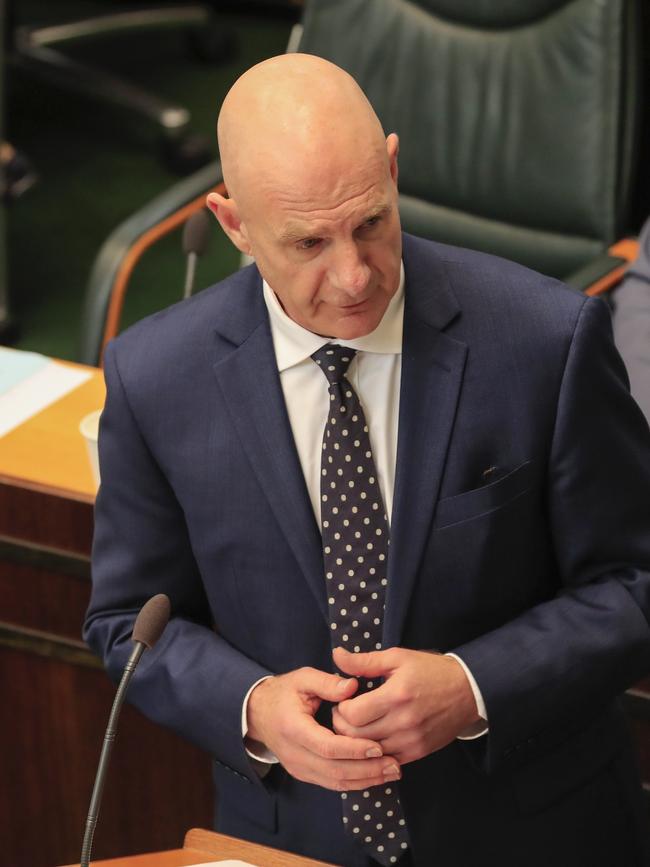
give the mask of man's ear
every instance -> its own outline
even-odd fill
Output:
[[[245,225],[242,221],[235,201],[218,193],[214,192],[208,195],[206,201],[207,206],[212,212],[227,235],[240,252],[250,255],[252,250]]]
[[[395,133],[390,133],[386,140],[386,145],[389,161],[389,166],[391,177],[396,187],[397,186],[398,174],[398,161],[397,159],[399,151],[399,136]]]

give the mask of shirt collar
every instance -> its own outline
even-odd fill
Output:
[[[323,337],[304,328],[287,316],[279,302],[275,293],[266,281],[263,281],[264,300],[269,314],[272,336],[278,368],[280,372],[303,361],[327,343],[335,343],[366,352],[386,354],[400,354],[402,350],[402,339],[404,308],[404,268],[402,263],[398,289],[392,298],[377,328],[368,334],[353,340],[345,340]]]

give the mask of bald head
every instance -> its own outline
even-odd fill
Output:
[[[392,132],[386,139],[374,111],[355,81],[345,72],[326,60],[308,55],[294,54],[271,58],[247,71],[233,86],[225,99],[218,121],[220,153],[228,197],[215,190],[206,202],[237,249],[252,256],[260,273],[275,294],[286,314],[295,322],[314,333],[349,339],[368,334],[378,326],[400,282],[401,236],[397,198],[397,167],[398,137]]]
[[[289,172],[295,179],[296,171],[316,184],[320,175],[331,174],[337,160],[349,158],[350,154],[364,150],[366,159],[375,155],[379,159],[387,160],[384,133],[371,105],[353,78],[343,70],[323,58],[302,54],[286,54],[263,61],[245,72],[235,83],[225,98],[218,120],[218,140],[224,178],[231,197],[244,209],[251,194],[258,195],[267,178],[282,183]]]

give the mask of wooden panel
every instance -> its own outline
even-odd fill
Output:
[[[3,752],[0,804],[3,862],[14,867],[45,867],[77,860],[103,735],[115,690],[98,662],[80,642],[82,624],[90,593],[89,562],[93,525],[94,484],[78,422],[84,414],[102,405],[104,392],[101,374],[95,370],[91,380],[0,440],[0,621],[0,682],[3,688],[0,709],[0,743],[12,745]],[[178,847],[188,826],[213,824],[213,794],[209,757],[148,721],[131,707],[124,707],[96,835],[95,854],[104,857]]]
[[[44,569],[50,572],[82,578],[86,581],[90,580],[90,562],[87,556],[74,552],[43,545],[38,545],[28,541],[10,538],[0,535],[0,559],[21,566],[31,567],[37,569]]]
[[[88,648],[83,642],[40,630],[33,630],[4,621],[0,621],[0,647],[26,653],[101,671],[105,671],[102,662]]]
[[[68,497],[63,493],[26,487],[16,480],[0,476],[0,536],[20,542],[24,542],[89,556],[92,538],[94,497],[89,502]]]
[[[3,784],[0,788],[0,813],[5,831],[2,844],[4,863],[17,867],[44,867],[78,860],[87,810],[104,732],[115,690],[103,671],[72,664],[22,650],[0,647],[0,681],[3,685],[1,730],[2,742],[12,747],[3,751]],[[142,717],[136,710],[128,706],[123,709],[95,840],[95,853],[97,858],[176,847],[188,826],[212,824],[212,789],[208,757]]]
[[[81,626],[88,603],[90,591],[90,579],[65,575],[45,569],[22,565],[3,558],[0,551],[0,618],[28,628],[46,631],[76,639],[81,638]]]

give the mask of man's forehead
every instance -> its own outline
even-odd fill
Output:
[[[262,206],[274,223],[282,224],[282,229],[290,225],[303,225],[342,219],[352,215],[362,216],[381,209],[391,202],[391,176],[386,150],[373,152],[368,149],[364,154],[345,152],[321,154],[287,154],[270,162],[250,165],[250,182],[247,186],[255,190],[257,205]]]
[[[311,216],[298,217],[287,215],[278,221],[277,232],[279,240],[284,243],[300,240],[308,236],[327,235],[332,231],[337,221],[329,220],[315,214]],[[351,223],[353,227],[366,221],[389,214],[392,208],[392,203],[383,198],[353,210],[348,216],[340,221],[344,224]]]

